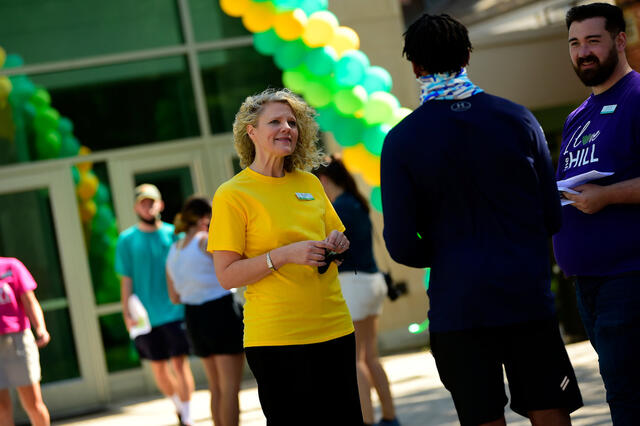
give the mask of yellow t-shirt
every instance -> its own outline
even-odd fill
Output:
[[[247,168],[219,187],[213,199],[208,244],[208,251],[232,251],[249,258],[263,255],[270,250],[292,243],[307,240],[324,240],[332,230],[344,231],[344,227],[318,179],[310,173],[297,170],[280,178],[265,176]],[[247,286],[244,313],[244,347],[307,344],[327,341],[354,332],[352,321],[341,292],[336,266],[334,262],[324,274],[319,274],[316,267],[293,264],[283,265],[263,279]]]

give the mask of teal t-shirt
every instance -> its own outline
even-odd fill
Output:
[[[183,320],[184,316],[184,309],[182,305],[174,305],[169,298],[166,279],[165,264],[170,247],[175,240],[174,226],[163,222],[161,228],[154,232],[143,232],[136,226],[132,226],[121,233],[117,242],[115,267],[117,273],[132,279],[133,293],[137,295],[147,311],[150,319],[151,326],[154,327],[174,321]]]

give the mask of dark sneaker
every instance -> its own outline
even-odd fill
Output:
[[[400,426],[400,424],[396,417],[392,420],[380,419],[382,420],[374,425],[376,426]]]

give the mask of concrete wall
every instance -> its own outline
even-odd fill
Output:
[[[580,102],[590,95],[590,90],[581,83],[574,72],[569,58],[566,29],[562,26],[554,26],[539,30],[490,38],[474,39],[473,29],[470,34],[474,48],[468,70],[470,78],[487,92],[504,97],[524,105],[533,110],[548,107],[570,104]]]

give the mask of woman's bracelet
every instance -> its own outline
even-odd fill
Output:
[[[277,271],[277,269],[274,265],[271,258],[270,253],[271,252],[267,252],[266,255],[266,260],[268,268],[273,272]]]

